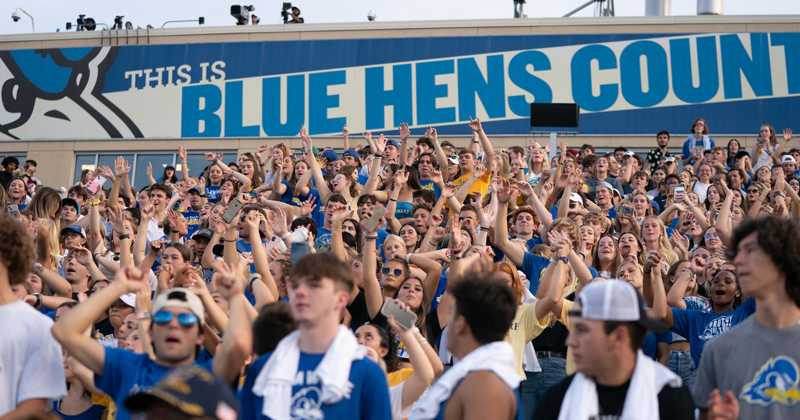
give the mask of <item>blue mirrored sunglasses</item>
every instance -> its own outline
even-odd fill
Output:
[[[178,323],[185,328],[190,328],[198,322],[198,317],[191,313],[182,313],[177,316]],[[161,325],[167,325],[172,321],[175,316],[172,312],[166,311],[160,311],[154,315],[152,319],[156,324]]]

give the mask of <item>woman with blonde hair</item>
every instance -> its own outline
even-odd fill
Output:
[[[662,257],[667,264],[667,269],[680,259],[678,255],[673,251],[667,235],[665,226],[658,216],[652,215],[645,218],[642,223],[641,238],[645,248],[645,260],[652,252],[657,251],[661,253]]]
[[[752,150],[751,155],[755,161],[753,167],[753,171],[758,171],[763,166],[769,167],[772,160],[772,156],[776,151],[778,144],[776,133],[774,128],[770,124],[765,124],[760,127],[757,141]]]

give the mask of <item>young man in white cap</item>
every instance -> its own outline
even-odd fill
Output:
[[[148,274],[132,267],[123,267],[107,287],[95,293],[87,300],[70,311],[53,326],[52,332],[55,337],[70,354],[95,373],[95,385],[114,399],[118,407],[116,420],[128,420],[132,417],[123,404],[132,389],[154,385],[173,367],[189,365],[194,363],[204,338],[204,309],[200,298],[188,289],[182,288],[170,289],[157,296],[152,305],[152,316],[146,312],[138,312],[137,319],[152,319],[150,333],[156,358],[151,361],[147,354],[137,354],[123,349],[107,348],[83,333],[98,316],[125,294],[139,291]],[[230,359],[226,355],[227,342],[216,355],[221,362]],[[233,311],[240,306],[241,300],[231,300],[233,323]],[[206,363],[205,368],[211,369],[211,363]],[[214,359],[214,367],[220,364]]]
[[[643,354],[641,349],[645,334],[649,331],[660,333],[667,331],[667,326],[647,317],[642,297],[629,282],[617,280],[593,282],[584,287],[576,299],[574,310],[570,312],[572,327],[566,344],[572,349],[577,373],[550,388],[539,403],[534,419],[551,419],[587,420],[592,419],[694,419],[694,405],[688,390],[676,374]]]
[[[730,418],[755,419],[800,419],[800,311],[800,227],[789,219],[768,217],[743,221],[735,230],[727,251],[737,268],[742,291],[756,301],[755,314],[707,343],[697,371],[693,394],[696,404],[700,409],[700,419]]]
[[[290,304],[300,329],[283,338],[274,350],[256,359],[250,366],[240,396],[241,420],[348,419],[390,420],[391,412],[386,377],[376,363],[365,358],[365,351],[358,343],[350,329],[340,324],[341,314],[350,301],[350,293],[354,286],[352,268],[328,252],[305,255],[291,267],[289,290]],[[252,334],[251,328],[240,328],[236,336]]]
[[[522,408],[518,390],[521,379],[514,367],[514,355],[510,344],[504,339],[515,317],[517,303],[513,291],[501,278],[473,273],[447,287],[453,298],[447,331],[447,349],[459,360],[454,366],[438,379],[426,396],[416,404],[410,419],[416,420],[439,419],[486,419],[499,420],[522,419]]]

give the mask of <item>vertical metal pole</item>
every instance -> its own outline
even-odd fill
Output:
[[[558,150],[557,141],[557,133],[551,131],[550,136],[550,151],[549,158],[551,161],[553,157],[556,156],[556,151]]]

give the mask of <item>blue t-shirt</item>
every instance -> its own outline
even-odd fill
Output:
[[[398,201],[396,207],[395,214],[395,218],[399,220],[407,218],[413,218],[412,209],[412,203],[406,202]]]
[[[205,189],[205,193],[207,197],[208,202],[214,204],[216,204],[219,200],[219,195],[221,187],[222,186],[206,186]]]
[[[663,342],[672,343],[672,337],[670,332],[656,334],[654,333],[649,333],[645,335],[642,348],[643,353],[647,356],[654,360],[657,360],[657,344]]]
[[[530,283],[529,289],[535,296],[539,285],[541,276],[549,264],[549,259],[533,254],[525,252],[521,270],[526,276]],[[589,270],[593,278],[598,276],[597,270],[591,267],[587,267]]]
[[[297,198],[301,204],[312,196],[316,197],[314,203],[316,205],[309,215],[313,220],[317,223],[318,229],[324,225],[324,212],[325,206],[321,199],[317,190],[309,187],[309,193],[306,195],[299,195]]]
[[[317,231],[317,235],[315,239],[314,245],[315,251],[320,252],[329,251],[331,246],[331,231],[323,227],[318,226]]]
[[[439,199],[441,192],[440,188],[432,181],[430,180],[419,180],[420,184],[421,185],[423,190],[428,190],[434,192],[436,196],[437,200]]]
[[[181,212],[187,222],[188,228],[188,232],[185,238],[191,238],[194,233],[198,231],[201,223],[200,217],[200,213],[194,211],[189,210]]]
[[[294,196],[294,193],[290,186],[288,182],[284,181],[281,181],[282,184],[286,186],[286,191],[281,195],[280,200],[283,203],[299,207],[303,203],[299,199]]]
[[[687,310],[672,308],[674,326],[672,331],[684,337],[689,341],[691,348],[691,357],[698,367],[704,345],[707,341],[718,335],[727,331],[755,312],[755,301],[751,296],[737,308],[718,315],[713,312],[703,312],[695,310]]]
[[[106,407],[98,404],[93,405],[88,409],[81,413],[76,415],[69,415],[62,413],[59,409],[60,401],[53,401],[53,411],[57,413],[63,420],[99,420],[103,418],[103,414],[105,411]]]
[[[311,354],[301,353],[297,375],[292,388],[291,419],[331,420],[336,419],[363,419],[392,420],[386,377],[378,365],[367,358],[352,362],[349,378],[352,388],[350,395],[335,404],[324,404],[319,400],[322,390],[314,371],[325,354]],[[252,393],[252,388],[258,375],[272,353],[267,353],[255,360],[249,368],[240,394],[241,420],[265,420],[269,418],[262,414],[263,398]]]
[[[105,348],[105,358],[103,375],[94,375],[95,386],[113,398],[117,406],[116,420],[130,420],[130,413],[123,405],[125,400],[130,394],[132,390],[155,385],[171,368],[150,360],[147,354],[138,354],[125,350],[113,348]],[[211,360],[204,363],[194,363],[211,371]]]

